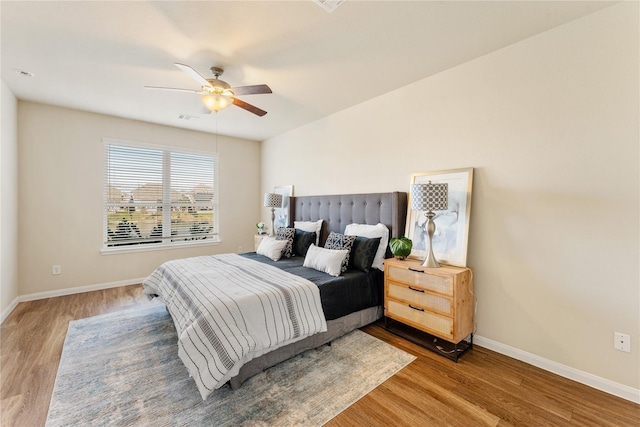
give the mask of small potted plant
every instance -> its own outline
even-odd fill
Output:
[[[390,239],[389,246],[392,253],[397,259],[403,260],[410,255],[412,248],[412,240],[406,237],[401,237],[399,238],[394,238]]]
[[[258,222],[256,225],[256,226],[258,230],[258,234],[261,235],[266,234],[265,228],[265,224],[262,222]]]

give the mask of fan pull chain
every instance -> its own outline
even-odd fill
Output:
[[[215,151],[217,155],[218,153],[218,119],[217,112],[213,112],[215,113]]]

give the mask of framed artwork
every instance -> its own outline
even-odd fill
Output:
[[[435,258],[441,263],[455,266],[466,267],[468,237],[471,201],[473,174],[473,168],[458,169],[411,174],[411,184],[424,183],[448,183],[448,209],[444,211],[435,211],[436,215],[433,220],[436,226],[432,241]],[[411,209],[412,202],[410,193],[408,200],[409,207],[406,228],[406,236],[414,242],[410,258],[424,259],[428,253],[429,238],[426,229],[427,218],[425,212]]]
[[[281,194],[283,198],[282,206],[279,208],[275,208],[275,212],[274,226],[275,230],[281,227],[287,227],[289,222],[288,215],[289,199],[293,194],[293,185],[286,185],[284,186],[278,186],[274,187],[274,193]]]

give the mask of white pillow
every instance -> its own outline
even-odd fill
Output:
[[[316,270],[321,271],[336,277],[341,275],[342,264],[347,255],[348,250],[337,250],[327,249],[311,244],[308,250],[304,260],[303,266],[315,269]]]
[[[380,242],[371,267],[384,271],[384,259],[389,240],[389,229],[383,224],[379,223],[375,225],[356,224],[354,223],[346,226],[344,234],[347,235],[353,235],[370,238],[374,238],[381,237]]]
[[[316,232],[316,241],[314,245],[319,246],[320,235],[323,221],[321,218],[320,220],[316,221],[294,221],[294,228],[299,229],[303,231],[310,232]]]
[[[264,237],[257,248],[256,253],[260,255],[266,256],[273,260],[273,261],[277,261],[281,258],[283,249],[284,249],[288,242],[288,240],[276,240],[275,237]]]

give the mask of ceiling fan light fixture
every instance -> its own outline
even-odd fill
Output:
[[[212,111],[218,112],[223,110],[233,103],[233,99],[228,96],[216,93],[210,93],[212,94],[203,95],[201,98],[202,101],[209,110]]]
[[[205,106],[209,111],[202,113],[207,113],[210,111],[220,112],[232,104],[262,118],[267,112],[236,97],[238,95],[271,94],[272,90],[265,84],[242,86],[233,88],[227,83],[217,78],[222,74],[224,70],[218,67],[212,67],[211,70],[214,75],[215,79],[206,79],[202,76],[194,69],[186,64],[173,63],[180,69],[200,84],[202,90],[198,90],[151,86],[145,86],[146,88],[155,89],[160,89],[185,92],[189,92],[201,95],[201,100]]]

